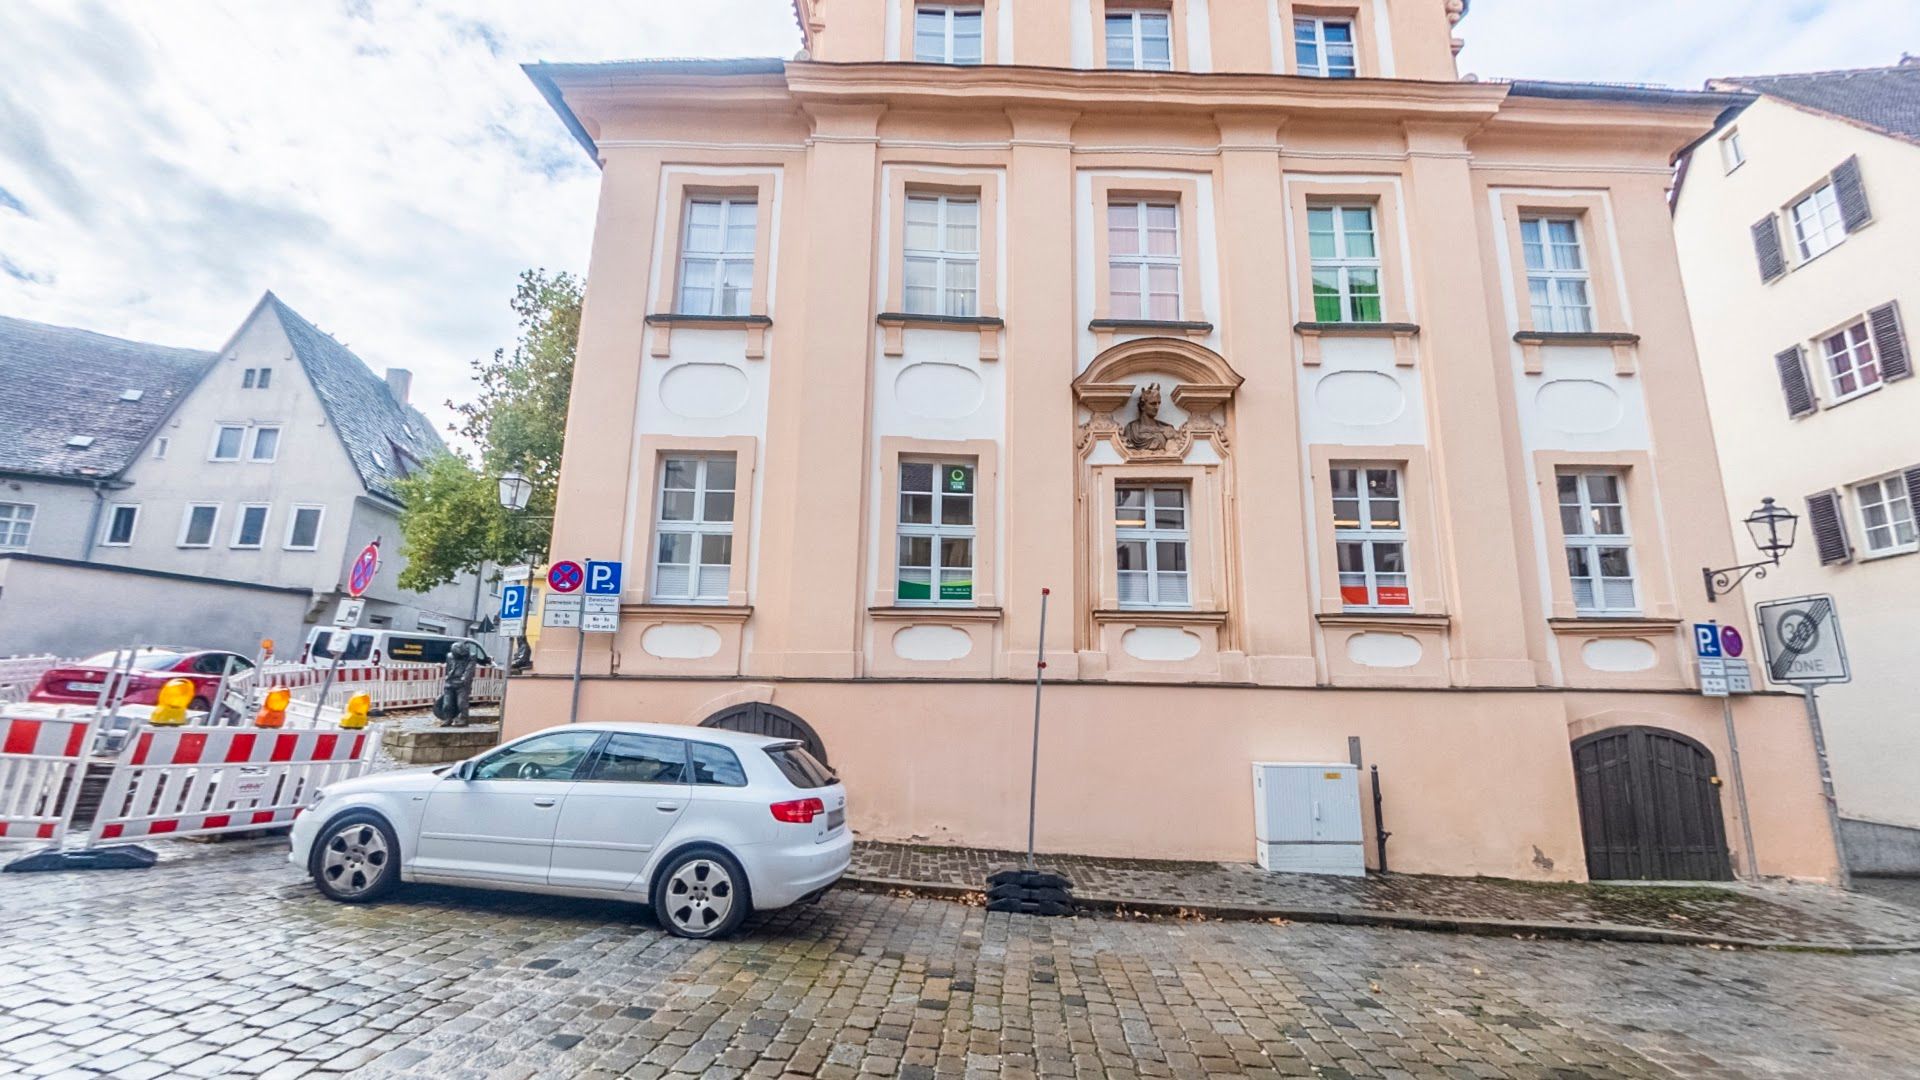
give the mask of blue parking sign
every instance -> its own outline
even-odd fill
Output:
[[[500,616],[501,620],[514,620],[524,618],[526,612],[528,588],[525,584],[504,585],[502,589]]]
[[[1697,657],[1705,659],[1719,658],[1723,656],[1720,627],[1713,623],[1693,624]]]
[[[622,563],[617,561],[602,561],[588,560],[586,571],[585,592],[590,595],[609,595],[618,596],[622,590]]]

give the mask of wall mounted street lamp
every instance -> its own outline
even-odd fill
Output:
[[[514,511],[524,510],[529,502],[533,487],[532,482],[524,475],[516,471],[510,471],[501,475],[498,480],[498,500],[503,508]]]
[[[1798,516],[1776,505],[1774,498],[1763,498],[1761,507],[1747,516],[1744,522],[1757,549],[1767,557],[1766,561],[1740,565],[1718,570],[1702,568],[1708,598],[1711,602],[1728,593],[1747,577],[1764,578],[1769,567],[1779,565],[1782,556],[1794,546]]]

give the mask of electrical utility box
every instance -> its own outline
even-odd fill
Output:
[[[1254,784],[1257,861],[1267,871],[1352,876],[1365,875],[1363,828],[1360,810],[1358,767],[1350,763],[1285,763],[1255,762],[1252,767]]]

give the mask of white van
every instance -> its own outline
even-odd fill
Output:
[[[492,664],[483,646],[473,639],[425,632],[382,629],[355,629],[348,631],[347,645],[339,656],[343,663],[362,663],[376,665],[392,662],[444,664],[453,645],[464,640],[474,647],[479,664]],[[336,657],[330,646],[330,638],[337,628],[319,626],[311,629],[300,657],[301,664],[328,665]]]

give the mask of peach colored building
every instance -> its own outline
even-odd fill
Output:
[[[806,49],[797,59],[531,65],[529,74],[604,171],[553,552],[628,564],[619,633],[588,638],[582,714],[797,732],[819,745],[850,784],[854,827],[866,837],[1016,847],[1025,839],[1028,741],[1042,589],[1050,589],[1039,842],[1043,850],[1191,858],[1253,857],[1252,761],[1348,761],[1379,767],[1394,870],[1566,879],[1752,873],[1741,832],[1750,825],[1759,874],[1828,877],[1834,856],[1798,700],[1758,694],[1734,706],[1752,820],[1742,823],[1720,704],[1695,692],[1688,620],[1742,621],[1743,602],[1706,603],[1698,568],[1735,561],[1665,201],[1672,157],[1739,100],[1731,95],[1457,80],[1452,32],[1460,0],[801,0]],[[552,630],[508,701],[509,734],[565,720],[574,636]]]

